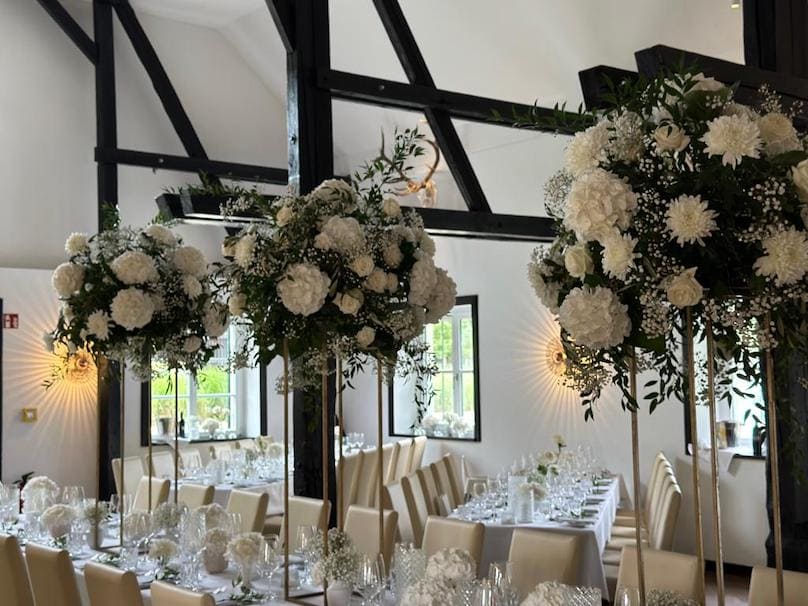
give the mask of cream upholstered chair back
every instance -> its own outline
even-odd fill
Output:
[[[427,436],[418,436],[413,439],[409,474],[422,467],[423,459],[427,442]]]
[[[410,474],[410,465],[412,458],[412,438],[398,441],[399,448],[394,475],[394,480],[398,481],[402,478]]]
[[[91,562],[86,565],[84,572],[88,594],[91,606],[143,606],[143,603],[137,578],[133,572],[120,570],[112,567]]]
[[[230,462],[232,459],[232,447],[230,443],[225,443],[221,444],[214,444],[212,448],[217,460],[220,460],[226,462]]]
[[[775,569],[755,565],[752,570],[748,601],[748,606],[770,606],[776,602],[777,590]],[[786,570],[783,575],[784,595],[784,606],[800,606],[808,602],[808,573],[795,572]]]
[[[392,443],[385,443],[382,448],[383,458],[384,480],[385,484],[395,481],[393,478],[397,459],[397,455],[396,444]]]
[[[643,555],[645,566],[646,587],[647,591],[654,589],[675,592],[687,599],[693,600],[700,604],[704,604],[704,596],[702,592],[701,581],[702,573],[699,569],[697,556],[651,549],[643,549]],[[638,587],[637,562],[636,546],[624,546],[622,552],[618,573],[617,587]]]
[[[445,454],[438,462],[439,465],[443,465],[448,483],[454,500],[457,505],[461,504],[465,501],[464,496],[464,489],[456,468],[453,455],[449,454]]]
[[[371,507],[375,505],[378,488],[377,489],[378,465],[379,463],[376,449],[370,449],[362,451],[362,468],[360,473],[356,477],[356,493],[354,503],[363,506]]]
[[[379,553],[379,510],[375,508],[369,508],[353,505],[347,510],[344,528],[345,533],[350,537],[357,550],[366,555],[373,557]],[[398,521],[398,512],[390,510],[383,510],[383,549],[382,554],[384,559],[386,570],[390,571],[390,564],[392,556]]]
[[[82,606],[74,568],[68,552],[28,542],[25,552],[29,575],[36,604],[51,606]]]
[[[649,540],[651,548],[662,550],[670,550],[672,546],[676,525],[681,504],[682,494],[680,487],[672,477],[666,475],[667,479],[663,488],[663,494],[659,501],[659,505],[653,519],[653,524],[650,528]]]
[[[664,495],[666,486],[673,480],[675,483],[675,478],[672,469],[667,461],[664,461],[656,466],[649,483],[643,510],[644,518],[648,527],[652,526],[654,518],[658,513],[660,502]]]
[[[160,451],[156,451],[152,453],[151,461],[152,475],[158,478],[169,479],[174,479],[174,453],[170,450],[164,450]],[[147,454],[144,458],[147,474],[149,467],[149,459]]]
[[[236,513],[241,515],[242,532],[262,532],[264,525],[270,496],[266,493],[259,493],[237,490],[233,490],[230,495],[226,508],[229,513]]]
[[[240,439],[236,442],[239,446],[240,449],[245,450],[250,450],[255,451],[256,447],[255,440],[251,438],[247,439]]]
[[[199,507],[213,503],[215,492],[214,486],[209,486],[185,483],[179,486],[178,497],[178,502],[183,503],[193,510]]]
[[[360,451],[346,454],[340,460],[337,467],[338,481],[337,485],[341,490],[341,502],[342,510],[338,512],[344,521],[345,513],[350,505],[356,504],[359,484],[359,479],[361,475],[364,462],[364,452]]]
[[[201,469],[203,466],[201,454],[197,448],[190,447],[188,448],[183,448],[179,450],[180,463],[182,470],[197,469]]]
[[[409,511],[402,484],[399,482],[390,483],[385,486],[385,508],[389,508],[395,510],[398,514],[398,537],[401,542],[408,543],[415,543],[414,535]]]
[[[401,483],[409,515],[414,538],[413,542],[416,547],[421,547],[425,525],[429,514],[425,495],[420,481],[416,475],[402,477]]]
[[[133,495],[137,490],[140,480],[143,476],[147,475],[147,471],[142,459],[140,456],[124,457],[123,469],[124,473],[125,493]],[[120,481],[121,471],[121,458],[114,458],[111,462],[116,488],[117,494],[122,494]]]
[[[419,481],[426,500],[427,509],[428,515],[434,515],[445,516],[449,513],[440,497],[440,492],[433,476],[429,468],[422,468],[415,470],[415,475]]]
[[[566,534],[536,529],[517,528],[513,531],[508,559],[512,565],[512,580],[520,595],[528,595],[539,583],[553,581],[571,585],[576,584],[581,558],[581,537],[574,534]]]
[[[151,606],[215,606],[215,601],[211,594],[205,593],[197,593],[193,591],[167,583],[159,581],[155,581],[150,585]]]
[[[0,586],[4,602],[10,606],[34,606],[34,599],[25,562],[16,537],[0,534]]]
[[[455,519],[430,516],[427,520],[424,533],[422,548],[426,556],[429,557],[441,549],[453,547],[467,551],[477,564],[478,573],[481,561],[484,531],[484,525],[480,523],[464,521]]]
[[[434,480],[441,499],[445,504],[450,512],[460,504],[455,501],[455,497],[451,487],[446,466],[439,462],[435,462],[430,464],[429,468]]]
[[[330,502],[312,498],[295,496],[289,496],[289,510],[284,517],[281,525],[280,534],[280,539],[283,543],[286,524],[288,521],[289,527],[290,547],[290,551],[296,550],[299,547],[296,543],[296,536],[297,528],[301,526],[316,526],[322,529],[325,527],[330,516],[331,506]]]
[[[168,500],[171,482],[167,479],[151,478],[145,476],[141,478],[136,491],[132,508],[136,511],[147,511],[149,508],[149,485],[151,481],[151,500],[152,510],[160,504]]]

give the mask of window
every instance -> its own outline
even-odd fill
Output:
[[[437,372],[431,380],[412,376],[396,378],[389,390],[390,424],[390,435],[413,435],[422,433],[431,437],[473,440],[479,440],[479,396],[477,322],[477,296],[457,297],[456,306],[440,322],[425,326],[423,337],[433,355]],[[416,395],[419,391],[426,394],[422,398],[424,409],[420,421]]]

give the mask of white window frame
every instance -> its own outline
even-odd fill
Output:
[[[474,378],[476,370],[474,357],[472,353],[472,367],[468,369],[462,369],[462,334],[461,325],[463,319],[472,319],[472,303],[464,303],[454,307],[443,320],[450,319],[452,340],[451,370],[438,369],[438,375],[452,375],[453,395],[453,400],[452,404],[454,413],[460,416],[464,416],[464,406],[463,375],[469,375]],[[475,405],[473,401],[470,413],[473,417]],[[432,342],[428,340],[425,329],[424,337],[432,347]],[[472,351],[473,353],[473,338],[472,334]],[[474,330],[473,321],[471,330]]]

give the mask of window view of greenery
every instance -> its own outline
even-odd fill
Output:
[[[196,384],[192,381],[189,373],[178,373],[179,417],[185,420],[186,436],[193,438],[201,435],[235,431],[237,427],[236,384],[233,374],[229,372],[227,365],[230,349],[229,342],[234,336],[231,332],[222,339],[218,350],[207,366],[198,373]],[[165,370],[155,363],[154,368],[155,374],[151,381],[152,421],[152,435],[163,435],[168,428],[173,428],[175,395],[174,374]]]

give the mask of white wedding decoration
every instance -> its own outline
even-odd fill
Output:
[[[441,580],[453,588],[459,588],[475,580],[477,564],[466,550],[455,548],[444,548],[435,553],[428,559],[426,569],[426,579]]]
[[[312,581],[317,585],[321,585],[325,582],[330,583],[341,582],[352,585],[356,575],[362,556],[355,547],[346,532],[333,528],[328,530],[328,544],[329,548],[328,555],[322,555],[322,532],[315,542],[317,546],[313,554],[316,560],[311,572]]]
[[[204,516],[206,530],[207,529],[218,528],[225,528],[230,522],[229,514],[227,513],[226,509],[217,503],[212,503],[212,504],[199,507],[194,511],[200,513]]]
[[[71,506],[64,504],[54,504],[43,511],[40,519],[40,523],[48,532],[52,538],[57,539],[69,534],[72,523],[77,519],[78,515],[76,510]]]
[[[568,604],[582,604],[586,603],[594,605],[601,603],[601,593],[599,589],[595,588],[580,588],[566,585],[555,581],[541,583],[521,602],[521,606],[565,606]]]
[[[150,541],[148,554],[151,559],[157,562],[160,567],[165,567],[178,552],[178,544],[172,540],[164,538],[155,538]]]
[[[165,502],[158,505],[154,510],[152,514],[152,525],[157,529],[170,533],[176,530],[179,526],[182,516],[183,509],[179,505],[169,502]]]
[[[229,541],[226,554],[229,559],[240,568],[245,569],[251,568],[257,564],[261,551],[261,546],[263,539],[260,533],[251,532],[237,535]]]
[[[185,245],[166,225],[152,224],[143,229],[120,227],[116,215],[107,219],[107,229],[95,235],[72,234],[65,245],[69,260],[55,268],[52,279],[53,287],[62,302],[57,327],[47,336],[53,350],[53,343],[62,344],[70,355],[81,347],[95,355],[126,362],[139,379],[150,377],[152,359],[164,362],[170,368],[182,368],[194,372],[203,366],[212,356],[227,325],[227,307],[216,300],[212,291],[207,262],[199,249]]]
[[[698,602],[687,598],[675,592],[656,589],[650,589],[647,595],[647,606],[697,606]]]
[[[41,513],[57,502],[59,497],[60,488],[56,483],[46,476],[34,476],[28,480],[22,489],[21,493],[21,497],[23,501],[23,513]]]
[[[227,564],[225,556],[227,552],[230,535],[224,528],[211,528],[206,531],[203,555],[203,561],[206,571],[212,574],[220,573],[226,569]]]
[[[401,606],[444,606],[452,603],[452,597],[454,593],[454,589],[441,579],[435,579],[425,578],[409,585],[405,591],[401,601]]]
[[[557,238],[548,248],[535,250],[527,274],[540,302],[559,318],[570,381],[580,392],[588,419],[602,388],[610,379],[623,391],[625,407],[638,406],[629,389],[630,360],[636,359],[659,373],[645,394],[651,410],[674,394],[683,399],[684,371],[679,356],[684,312],[711,320],[717,349],[737,369],[747,374],[760,350],[777,347],[785,360],[790,352],[808,352],[808,328],[802,319],[808,294],[808,156],[791,120],[794,109],[784,108],[780,99],[763,86],[760,106],[754,109],[733,102],[733,89],[701,74],[676,73],[613,87],[611,108],[582,114],[574,127],[581,129],[567,147],[565,168],[548,181],[545,191],[547,211],[556,218]],[[705,325],[696,325],[697,339]]]

